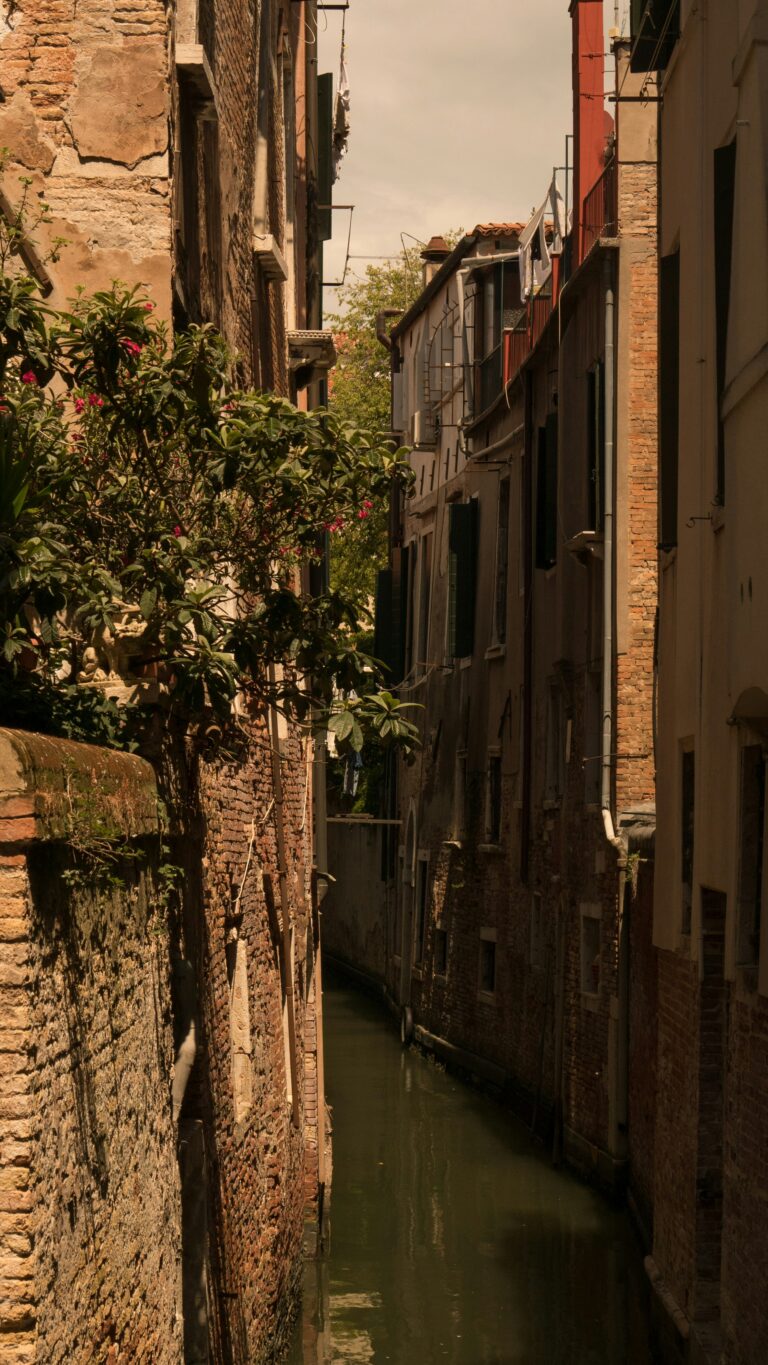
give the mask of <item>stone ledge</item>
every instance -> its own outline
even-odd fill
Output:
[[[155,776],[150,764],[141,758],[95,746],[16,730],[0,729],[0,845],[26,845],[37,840],[65,842],[69,839],[85,806],[101,821],[113,825],[123,838],[136,838],[157,833],[159,825]]]

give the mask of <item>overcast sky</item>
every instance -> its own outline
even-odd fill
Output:
[[[545,196],[554,166],[564,164],[565,134],[571,127],[570,23],[567,0],[476,0],[470,6],[460,0],[351,0],[346,17],[347,66],[351,90],[351,132],[349,150],[334,190],[334,202],[355,204],[350,252],[353,256],[398,253],[401,231],[426,241],[432,234],[462,227],[468,231],[479,221],[525,221]],[[319,69],[338,77],[342,13],[327,10],[319,15]],[[344,263],[349,216],[334,212],[334,240],[326,246],[325,280],[339,279]],[[367,261],[352,259],[350,268],[361,273]],[[613,4],[606,0],[606,23],[613,23]],[[326,290],[326,307],[334,302]]]

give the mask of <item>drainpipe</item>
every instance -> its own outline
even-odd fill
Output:
[[[615,306],[613,264],[609,258],[604,265],[605,295],[605,441],[603,625],[601,810],[605,837],[617,854],[617,879],[618,951],[617,992],[615,1107],[615,1130],[613,1141],[616,1156],[626,1155],[625,1142],[619,1142],[620,1135],[626,1133],[628,1102],[628,1049],[626,1045],[628,1024],[629,949],[625,909],[627,854],[627,843],[616,831],[613,814],[613,798],[615,723],[613,702],[614,634],[614,560],[615,389],[616,385],[615,330]]]
[[[384,348],[391,352],[392,348],[392,342],[389,333],[385,328],[385,320],[388,318],[400,317],[403,310],[395,308],[384,308],[378,312],[376,316],[375,329],[376,338]]]

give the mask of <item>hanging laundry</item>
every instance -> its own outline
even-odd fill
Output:
[[[342,35],[342,45],[339,81],[335,104],[333,134],[333,183],[337,181],[341,163],[347,151],[350,128],[350,89],[346,66],[346,46]]]
[[[561,253],[567,226],[564,202],[559,190],[556,176],[554,176],[543,203],[530,219],[519,238],[519,267],[522,299],[526,300],[541,288],[551,273],[551,256]]]

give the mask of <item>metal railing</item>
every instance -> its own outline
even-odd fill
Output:
[[[601,236],[613,237],[617,235],[617,187],[616,164],[614,157],[606,166],[603,172],[584,199],[582,209],[582,259]]]

